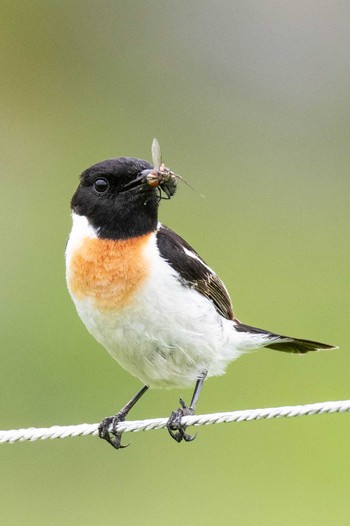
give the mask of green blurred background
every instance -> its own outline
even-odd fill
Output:
[[[125,373],[89,335],[76,314],[65,287],[63,251],[70,228],[69,202],[81,171],[98,160],[123,155],[149,159],[152,137],[159,137],[166,163],[206,196],[205,200],[182,184],[174,200],[161,203],[161,219],[188,240],[227,283],[238,317],[247,323],[293,335],[338,344],[341,350],[298,357],[266,350],[231,364],[226,376],[207,381],[197,412],[209,412],[350,398],[349,381],[349,270],[350,6],[348,2],[300,1],[100,1],[8,1],[1,3],[1,171],[0,376],[2,429],[96,422],[115,411],[140,387],[138,381]],[[0,446],[1,522],[13,525],[167,524],[312,525],[347,524],[350,511],[349,486],[349,415],[330,415],[199,428],[196,442],[178,445],[162,431],[126,435],[132,446],[119,452],[91,437]],[[135,418],[166,416],[178,405],[178,396],[190,397],[190,391],[151,391],[131,414]]]

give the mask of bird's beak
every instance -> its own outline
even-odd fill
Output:
[[[132,181],[123,186],[121,192],[127,191],[137,187],[144,186],[145,188],[148,186],[154,188],[158,186],[161,180],[161,174],[154,169],[148,169],[144,170]]]

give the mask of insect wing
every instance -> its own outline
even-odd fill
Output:
[[[155,138],[154,137],[152,144],[151,151],[152,155],[152,159],[155,170],[159,170],[162,163],[161,147],[157,139]]]

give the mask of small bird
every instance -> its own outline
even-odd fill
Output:
[[[170,198],[175,194],[179,177],[162,163],[159,144],[155,139],[152,146],[153,166],[145,160],[123,157],[106,160],[93,165],[81,174],[80,183],[71,201],[73,225],[66,249],[66,276],[68,289],[80,317],[88,330],[121,366],[141,381],[144,385],[126,405],[114,415],[104,419],[99,426],[99,436],[117,449],[124,447],[116,425],[125,419],[130,410],[149,388],[168,388],[195,387],[189,406],[180,398],[180,407],[171,413],[167,425],[168,432],[177,442],[194,440],[181,422],[182,416],[193,414],[204,381],[207,377],[224,374],[227,364],[245,353],[265,347],[284,352],[301,354],[322,349],[335,349],[333,345],[285,336],[244,324],[236,318],[228,292],[224,284],[193,248],[176,233],[158,221],[158,206],[162,198]]]

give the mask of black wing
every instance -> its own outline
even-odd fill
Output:
[[[170,265],[179,274],[179,278],[184,285],[196,290],[211,301],[220,315],[228,319],[234,319],[234,315],[231,301],[228,293],[223,283],[218,277],[205,263],[187,242],[170,229],[161,224],[157,232],[157,244],[160,254]]]

